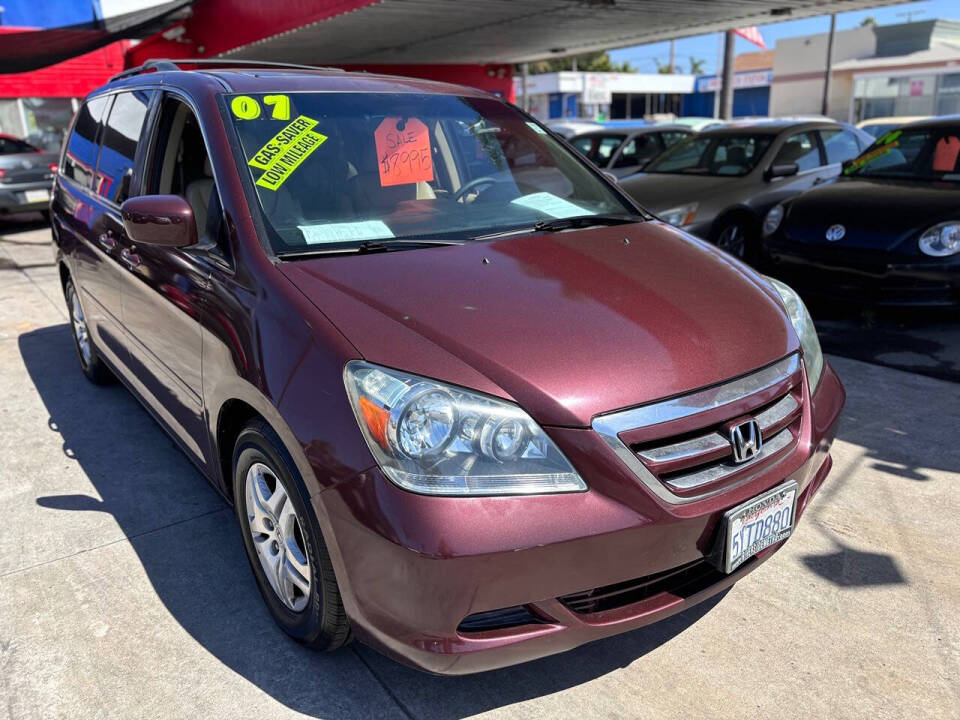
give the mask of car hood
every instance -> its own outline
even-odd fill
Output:
[[[787,215],[783,223],[783,232],[789,240],[813,246],[857,248],[867,250],[894,251],[900,246],[904,254],[920,254],[913,240],[915,235],[940,222],[960,219],[957,204],[957,184],[946,182],[918,182],[882,179],[854,179],[850,178],[813,189],[794,199],[787,206]],[[845,226],[845,235],[841,241],[826,241],[826,230],[837,224]]]
[[[620,181],[620,186],[643,207],[657,214],[688,203],[701,201],[715,194],[725,192],[744,178],[657,173],[638,173]]]
[[[640,404],[717,383],[771,363],[798,348],[795,333],[772,290],[751,271],[710,246],[657,221],[436,248],[322,258],[280,263],[280,270],[331,320],[367,360],[515,400],[541,424],[583,427],[598,413]]]

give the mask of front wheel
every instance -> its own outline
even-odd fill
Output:
[[[233,482],[235,506],[249,563],[262,596],[277,624],[293,638],[317,650],[333,650],[350,640],[350,626],[345,614],[331,561],[313,512],[301,493],[295,469],[275,432],[264,421],[254,421],[241,432],[235,447],[233,465],[234,473]]]
[[[748,231],[746,226],[742,220],[732,219],[724,222],[716,232],[714,241],[717,246],[734,256],[742,260],[748,260]]]

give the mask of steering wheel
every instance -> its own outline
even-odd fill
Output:
[[[453,201],[460,202],[465,195],[476,188],[487,185],[491,185],[500,182],[500,180],[492,176],[481,176],[466,183],[457,191],[453,194]]]

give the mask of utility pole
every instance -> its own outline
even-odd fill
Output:
[[[530,103],[528,91],[529,62],[524,62],[522,65],[522,92],[523,96],[522,109],[528,113],[530,108]]]
[[[824,85],[821,109],[821,115],[828,116],[829,97],[831,88],[832,58],[836,24],[836,15],[831,13],[830,27],[827,45],[826,63],[824,81]]]
[[[734,58],[735,36],[733,30],[727,30],[724,37],[724,59],[721,83],[719,90],[720,94],[719,117],[724,120],[732,120],[733,90],[733,74]]]
[[[675,40],[671,38],[669,49],[669,73],[674,75],[675,71]]]

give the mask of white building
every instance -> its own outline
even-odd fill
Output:
[[[528,76],[526,83],[530,99],[529,104],[530,112],[539,119],[546,120],[564,117],[597,117],[601,115],[609,119],[640,119],[653,114],[672,113],[680,116],[682,97],[694,91],[694,75],[680,75],[562,71]],[[518,75],[514,77],[516,104],[523,106],[523,78]]]

